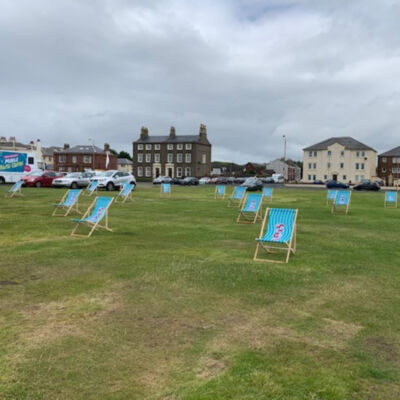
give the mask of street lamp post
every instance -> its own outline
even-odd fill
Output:
[[[286,135],[283,135],[284,147],[283,161],[284,163],[283,170],[284,174],[282,175],[284,175],[284,179],[287,179],[286,174]]]

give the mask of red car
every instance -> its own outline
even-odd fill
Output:
[[[24,182],[22,186],[41,187],[51,187],[52,185],[52,181],[58,177],[63,176],[64,176],[64,174],[51,171],[37,171],[29,174],[20,179]]]

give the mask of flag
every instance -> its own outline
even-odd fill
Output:
[[[107,152],[106,161],[106,168],[108,168],[110,160],[109,157],[109,152]]]

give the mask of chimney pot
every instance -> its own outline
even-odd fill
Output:
[[[9,141],[12,142],[16,142],[16,140],[15,136],[10,136]]]
[[[206,125],[202,124],[200,124],[199,136],[200,135],[202,137],[207,137],[207,130]]]
[[[148,128],[143,126],[142,125],[141,130],[140,137],[143,139],[147,138],[149,136],[148,133]]]
[[[176,130],[174,126],[171,126],[170,131],[170,138],[175,138],[176,136]]]
[[[110,145],[107,143],[105,143],[104,146],[104,150],[105,152],[110,151]]]
[[[6,142],[7,141],[5,136],[1,136],[0,139],[1,142]]]
[[[64,147],[62,148],[65,150],[67,150],[71,147],[70,146],[68,143],[64,143]]]

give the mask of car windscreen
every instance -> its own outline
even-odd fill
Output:
[[[43,172],[41,171],[35,171],[37,172],[33,172],[27,175],[28,176],[38,177],[43,175]]]
[[[79,173],[72,173],[68,174],[64,177],[67,178],[76,178],[80,177],[81,174]]]
[[[102,172],[98,174],[96,174],[96,176],[103,177],[109,177],[113,175],[114,173],[114,171],[104,171],[106,172]]]

